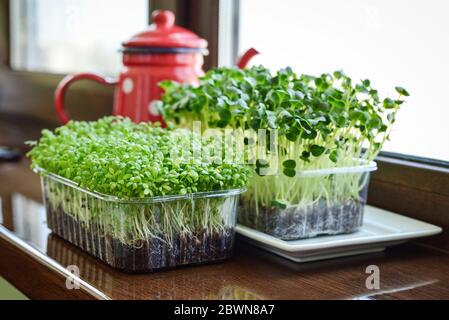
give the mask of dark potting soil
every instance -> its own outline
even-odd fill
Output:
[[[131,245],[125,244],[109,235],[105,235],[99,226],[91,226],[87,228],[67,214],[61,208],[53,209],[49,206],[47,201],[47,220],[48,226],[54,233],[117,269],[130,273],[138,273],[151,272],[183,265],[201,264],[220,261],[231,257],[232,253],[235,232],[233,228],[227,229],[221,233],[209,233],[204,231],[193,234],[182,234],[170,240],[154,238]]]
[[[313,237],[320,235],[326,235],[350,233],[357,231],[362,224],[365,203],[360,200],[350,199],[343,203],[328,205],[327,200],[320,200],[312,205],[305,207],[297,207],[293,206],[285,209],[275,208],[259,207],[259,213],[258,215],[253,203],[248,203],[242,199],[241,207],[242,212],[238,213],[238,223],[268,234],[280,239],[287,240],[294,240]]]

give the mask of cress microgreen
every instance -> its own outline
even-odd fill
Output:
[[[32,160],[32,167],[43,169],[44,186],[47,205],[54,211],[61,210],[93,232],[98,232],[100,236],[109,235],[129,245],[139,245],[140,241],[159,239],[170,244],[175,237],[215,234],[219,236],[234,228],[235,222],[236,195],[201,197],[173,200],[169,197],[154,202],[151,197],[242,188],[246,186],[249,169],[242,164],[207,162],[191,157],[195,151],[201,150],[208,144],[208,140],[202,141],[198,135],[183,129],[164,129],[145,123],[135,124],[127,118],[115,117],[106,117],[94,122],[72,121],[54,131],[44,130],[39,141],[30,143],[34,147],[28,154]],[[52,173],[71,180],[84,189],[116,197],[117,201],[100,198],[54,180],[45,173]],[[184,155],[189,161],[184,162],[173,156],[174,152]],[[186,138],[189,145],[184,149]]]
[[[172,156],[175,151],[184,145],[179,141],[184,138],[193,147],[179,150],[179,154],[186,153],[191,156],[194,148],[210,147],[196,135],[183,129],[172,130],[159,128],[145,123],[135,124],[126,118],[106,117],[94,122],[72,121],[52,132],[45,129],[41,138],[29,153],[35,167],[40,167],[47,171],[74,181],[81,186],[90,190],[123,198],[145,197],[171,195],[245,187],[247,175],[245,167],[240,164],[193,161],[185,163],[177,161]]]

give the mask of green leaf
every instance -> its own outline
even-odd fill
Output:
[[[336,115],[332,117],[334,118],[333,119],[337,127],[341,128],[345,126],[346,122],[346,117],[342,115]]]
[[[219,112],[219,113],[221,120],[222,120],[228,123],[232,116],[232,114],[230,110],[228,109],[221,109]]]
[[[369,129],[374,129],[381,128],[379,127],[383,124],[382,123],[381,119],[377,117],[372,117],[374,118],[371,118],[367,125]]]
[[[261,120],[257,118],[255,118],[251,120],[251,128],[254,130],[258,130],[260,127]]]
[[[356,84],[356,90],[359,92],[364,93],[368,93],[368,91],[366,87],[361,84]]]
[[[309,160],[310,156],[310,152],[306,151],[303,151],[300,157],[301,160],[302,158],[302,160],[307,162],[311,160]]]
[[[395,113],[391,113],[387,115],[387,118],[389,122],[394,122],[395,120]]]
[[[279,112],[278,116],[279,118],[284,120],[285,119],[291,119],[294,117],[291,114],[291,113],[284,109],[283,109]]]
[[[289,206],[289,202],[285,200],[274,199],[271,203],[272,207],[280,208],[281,209],[285,209]]]
[[[221,119],[216,122],[216,126],[219,128],[225,128],[228,124],[230,122],[223,119]]]
[[[396,107],[395,101],[390,98],[385,98],[383,101],[383,107],[387,109],[392,109]]]
[[[349,113],[349,119],[353,121],[356,121],[360,119],[360,114],[361,116],[362,112],[358,110],[354,110]]]
[[[325,149],[325,147],[314,144],[310,146],[310,152],[311,152],[313,156],[318,157],[324,153]]]
[[[293,141],[293,142],[297,140],[298,139],[298,135],[297,134],[292,132],[288,132],[287,134],[286,132],[286,137],[289,141]]]
[[[311,140],[316,138],[317,136],[317,131],[315,130],[311,130],[313,131],[307,132],[303,131],[301,135],[302,138],[305,139],[311,139]]]
[[[334,71],[333,76],[337,79],[341,79],[344,75],[343,71],[339,70],[338,71]]]
[[[295,169],[289,168],[284,168],[283,172],[285,176],[289,177],[293,177],[297,174],[296,173]]]
[[[267,120],[268,126],[272,129],[276,129],[276,117],[275,113],[271,111],[267,111]]]
[[[291,159],[289,159],[284,161],[283,162],[283,166],[284,168],[288,168],[292,169],[296,168],[296,161]]]
[[[307,120],[300,118],[298,119],[296,119],[297,124],[308,134],[310,134],[313,130],[312,126],[310,124]]]
[[[407,90],[402,87],[397,86],[396,88],[395,86],[395,90],[401,95],[403,96],[407,96],[411,95],[407,92]]]
[[[332,105],[332,106],[340,108],[344,108],[345,106],[345,102],[343,100],[337,99],[333,97],[329,97],[329,101]]]
[[[330,160],[335,163],[337,162],[339,157],[339,153],[338,150],[334,150],[330,152],[329,157]]]

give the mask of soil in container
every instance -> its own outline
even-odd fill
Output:
[[[241,201],[241,207],[245,214],[238,214],[238,222],[244,225],[283,240],[292,240],[313,237],[326,234],[342,234],[355,232],[362,225],[364,208],[365,203],[360,200],[351,199],[347,200],[343,203],[329,204],[325,199],[321,199],[316,202],[307,206],[293,206],[283,209],[272,207],[269,208],[261,206],[257,209],[253,203],[249,203],[245,201]]]
[[[224,260],[232,256],[232,252],[235,232],[233,228],[227,228],[219,232],[211,233],[204,231],[179,235],[170,239],[166,239],[162,235],[137,242],[132,245],[126,244],[108,235],[103,234],[100,226],[94,225],[87,227],[75,220],[71,215],[67,214],[59,207],[54,209],[47,205],[47,219],[49,228],[57,235],[79,247],[115,268],[130,273],[136,273],[151,272],[185,265],[200,264]]]

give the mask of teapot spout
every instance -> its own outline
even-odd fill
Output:
[[[249,62],[255,55],[259,54],[259,53],[256,49],[252,48],[250,48],[238,59],[237,63],[237,67],[241,69],[245,68]]]

